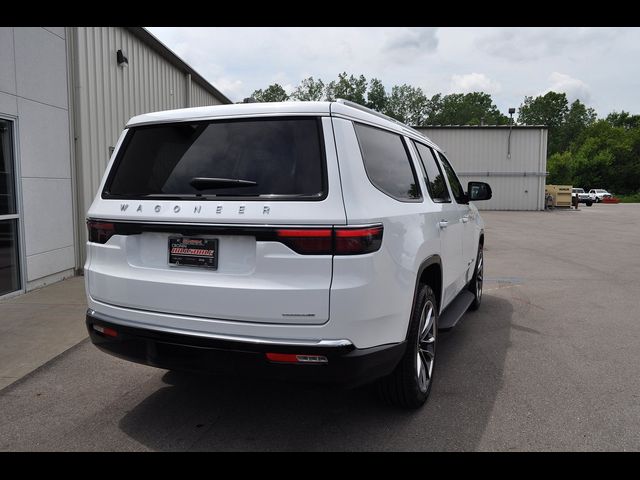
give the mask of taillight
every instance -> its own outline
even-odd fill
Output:
[[[87,221],[88,234],[88,238],[90,242],[102,244],[106,243],[115,233],[115,225],[112,223],[96,221],[92,220]]]
[[[332,245],[333,241],[332,234],[332,229],[328,228],[326,229],[276,229],[277,239],[299,254],[323,255],[332,255]]]
[[[382,242],[383,229],[382,225],[378,226],[361,228],[337,228],[334,230],[335,240],[334,255],[352,255],[370,253],[379,250]]]
[[[299,254],[316,255],[354,255],[370,253],[379,250],[382,242],[383,225],[367,227],[344,227],[313,229],[276,229],[276,235],[277,239]]]

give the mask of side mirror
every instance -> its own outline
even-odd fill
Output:
[[[480,182],[468,182],[468,188],[467,193],[469,201],[473,201],[488,200],[492,198],[492,192],[491,188],[488,183]]]

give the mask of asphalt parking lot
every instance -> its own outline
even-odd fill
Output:
[[[420,411],[404,412],[380,404],[367,388],[347,391],[311,385],[297,385],[172,373],[119,360],[99,352],[86,340],[0,392],[0,450],[439,450],[640,450],[640,204],[582,206],[580,211],[532,212],[486,212],[485,297],[480,311],[467,313],[455,329],[440,336],[433,389],[428,403]]]

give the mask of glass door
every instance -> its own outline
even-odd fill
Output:
[[[18,237],[18,224],[19,218],[16,199],[16,191],[15,164],[13,148],[13,135],[12,122],[0,118],[0,296],[21,289],[20,264]]]

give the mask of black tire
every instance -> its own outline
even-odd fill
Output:
[[[468,288],[474,296],[474,300],[469,307],[470,310],[478,310],[481,304],[483,291],[483,269],[484,265],[483,256],[483,245],[480,243],[478,247],[478,252],[473,277],[469,283]]]
[[[377,384],[378,394],[387,404],[408,409],[416,409],[420,407],[426,402],[432,386],[435,361],[438,313],[436,296],[429,285],[421,285],[418,291],[414,309],[411,315],[405,354],[395,369],[390,375],[379,380]]]
[[[593,202],[594,201],[589,200],[587,202],[586,200],[586,204],[588,207],[592,206]]]

